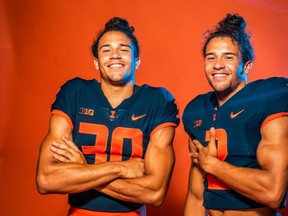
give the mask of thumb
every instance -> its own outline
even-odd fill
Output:
[[[216,141],[215,140],[215,136],[216,132],[214,127],[211,127],[210,130],[210,140]]]
[[[217,154],[216,151],[217,153],[216,140],[215,142],[216,138],[216,131],[214,127],[211,127],[209,133],[210,131],[210,140],[208,144],[209,147],[212,152],[215,152],[212,154]]]

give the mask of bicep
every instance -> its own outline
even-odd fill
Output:
[[[263,170],[265,170],[271,173],[271,177],[274,178],[273,181],[277,185],[283,186],[287,184],[288,178],[287,169],[288,171],[288,160],[287,156],[288,152],[288,117],[279,117],[269,122],[262,128],[261,132],[262,138],[259,145],[257,152],[257,157],[259,164]]]
[[[49,129],[47,134],[41,144],[39,156],[39,163],[44,160],[45,161],[49,160],[51,161],[55,160],[52,157],[52,153],[50,149],[52,145],[52,141],[60,141],[62,136],[64,136],[72,140],[72,131],[70,126],[66,119],[58,115],[53,114],[55,115],[51,115],[49,123]]]
[[[161,187],[161,185],[165,185],[163,183],[168,183],[172,174],[172,171],[174,166],[175,158],[173,146],[173,142],[175,131],[175,127],[167,127],[161,129],[152,135],[147,150],[145,157],[145,165],[146,175],[150,175],[152,178],[156,188]]]

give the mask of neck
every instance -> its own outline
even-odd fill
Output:
[[[217,99],[219,107],[223,105],[226,102],[234,95],[238,92],[243,88],[246,86],[244,84],[244,86],[233,91],[229,91],[229,90],[222,92],[215,92]]]
[[[131,82],[127,83],[124,85],[118,85],[120,86],[108,84],[104,82],[101,82],[101,88],[104,94],[112,107],[113,108],[115,108],[122,103],[125,99],[130,98],[134,91],[134,84]]]

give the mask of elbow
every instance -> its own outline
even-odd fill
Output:
[[[164,201],[164,199],[153,199],[150,204],[154,206],[157,206],[158,207],[162,205]]]
[[[157,206],[157,207],[161,206],[164,201],[164,199],[158,199],[160,200],[155,200],[152,204],[153,206]]]
[[[281,206],[283,202],[285,193],[282,193],[270,191],[270,192],[266,194],[265,198],[266,199],[262,202],[266,205],[271,208],[276,209],[280,207],[281,207]]]
[[[281,208],[282,200],[272,200],[269,202],[267,202],[267,206],[273,209],[278,209],[280,206]]]
[[[51,189],[49,185],[50,185],[48,180],[46,176],[42,175],[37,175],[36,180],[36,184],[38,192],[38,193],[42,194],[42,195],[51,193]]]
[[[154,206],[161,206],[163,203],[165,199],[166,193],[158,191],[159,192],[153,192],[153,194],[149,195],[147,204],[150,204]]]

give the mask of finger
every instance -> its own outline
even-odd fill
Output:
[[[87,163],[85,158],[82,152],[81,152],[73,141],[66,137],[61,137],[64,143],[62,145],[60,144],[63,149],[65,149],[66,152],[61,153],[62,155],[69,159],[69,161],[73,162],[86,164]]]
[[[58,149],[66,150],[70,148],[66,143],[59,142],[57,141],[53,141],[52,143],[52,147],[53,146]]]
[[[193,140],[193,143],[196,147],[198,151],[199,151],[204,148],[201,143],[197,140]]]
[[[189,139],[188,142],[189,152],[191,153],[193,153],[197,152],[197,149],[195,145],[191,139]]]
[[[214,127],[211,127],[209,132],[210,134],[210,140],[208,144],[208,146],[213,147],[213,149],[216,148],[216,140],[215,142],[216,138],[216,131]]]
[[[53,141],[52,144],[51,148],[53,147],[58,150],[59,154],[61,149],[62,151],[68,153],[73,154],[74,150],[68,145],[66,143],[62,143],[55,141]]]
[[[198,157],[198,153],[189,153],[189,156],[194,159],[197,159]]]
[[[79,154],[80,151],[79,150],[75,144],[74,143],[74,142],[69,139],[65,137],[61,137],[61,138],[63,142],[62,144],[62,142],[60,143],[54,142],[55,145],[57,145],[57,147],[67,151],[67,153],[70,153],[72,155]]]
[[[69,150],[73,156],[78,157],[74,159],[76,160],[74,161],[77,161],[77,158],[81,158],[83,160],[84,157],[82,152],[73,141],[66,137],[63,137],[61,138],[69,148]]]
[[[66,148],[67,145],[56,142],[52,142],[52,146],[50,148],[51,151],[56,154],[66,158],[70,160],[73,155],[70,150]]]
[[[54,153],[53,156],[53,158],[60,162],[66,162],[71,161],[69,159],[57,153]]]
[[[215,136],[216,132],[214,127],[211,127],[210,130],[210,140],[216,141],[215,140]]]
[[[60,138],[70,147],[74,150],[77,151],[79,151],[79,149],[74,142],[66,137],[64,137],[64,136]]]

